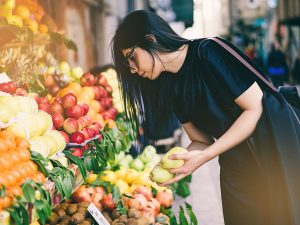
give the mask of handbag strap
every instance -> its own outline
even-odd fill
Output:
[[[219,44],[229,52],[236,58],[245,66],[251,71],[259,78],[268,86],[274,91],[278,92],[278,90],[264,77],[252,66],[243,58],[235,51],[229,46],[217,38],[211,37],[213,38],[207,38],[213,40]]]

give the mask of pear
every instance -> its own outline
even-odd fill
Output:
[[[158,183],[162,183],[174,177],[174,174],[170,173],[167,169],[165,169],[158,165],[159,166],[157,166],[151,171],[150,176],[151,180]]]
[[[183,166],[184,162],[184,160],[174,160],[167,158],[171,155],[176,154],[183,154],[188,152],[185,148],[179,147],[175,147],[171,149],[163,156],[161,164],[161,168],[162,167],[166,169],[168,169],[177,168]]]

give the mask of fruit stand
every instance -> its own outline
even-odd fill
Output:
[[[100,218],[103,224],[178,224],[171,208],[176,194],[183,196],[189,195],[187,185],[190,179],[171,187],[161,187],[153,181],[162,182],[163,177],[172,177],[172,173],[160,178],[161,173],[168,173],[167,169],[172,163],[161,164],[161,157],[153,146],[147,146],[136,159],[129,154],[134,138],[135,129],[127,120],[123,114],[115,72],[111,70],[97,74],[86,73],[79,67],[70,68],[68,62],[63,61],[59,62],[51,51],[55,45],[65,45],[72,50],[76,50],[76,45],[59,31],[53,21],[35,0],[0,0],[0,33],[5,32],[0,38],[0,225],[14,224],[18,225],[37,224],[74,224],[87,225],[96,224]],[[186,204],[186,212],[191,222],[185,224],[198,224],[189,204]],[[179,213],[180,224],[187,220],[182,207]]]

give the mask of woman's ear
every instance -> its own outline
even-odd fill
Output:
[[[152,34],[149,34],[145,35],[145,38],[149,41],[155,43],[156,43],[156,37]]]

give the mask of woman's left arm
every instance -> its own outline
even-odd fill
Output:
[[[190,174],[202,165],[208,161],[239,144],[248,138],[252,134],[263,111],[262,101],[263,93],[256,82],[249,87],[246,91],[234,100],[237,104],[243,111],[236,121],[232,125],[219,139],[202,151],[195,150],[185,154],[172,155],[168,158],[173,159],[181,159],[185,161],[185,163],[182,167],[175,169],[169,171],[178,175],[162,185],[166,185],[177,181]]]

